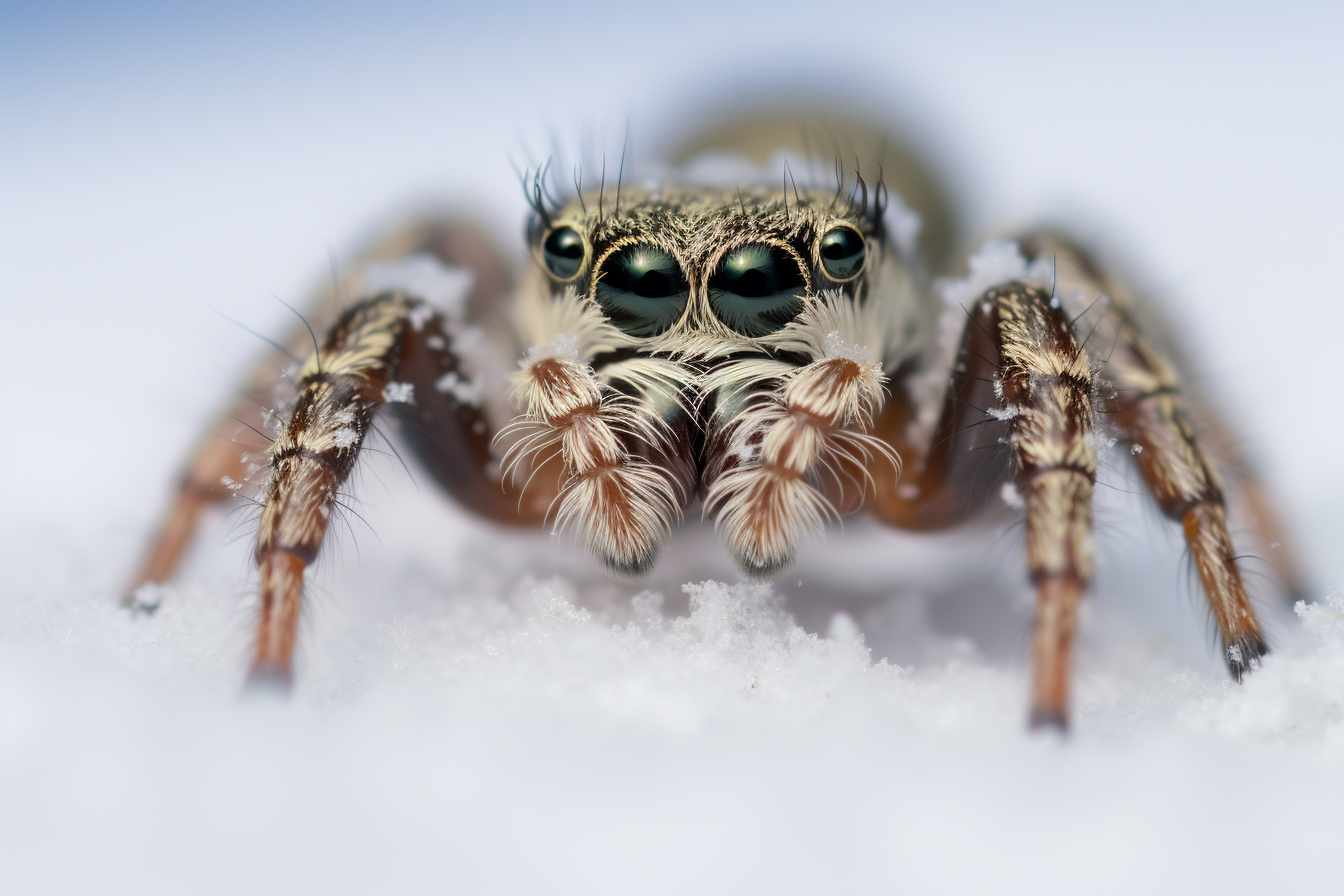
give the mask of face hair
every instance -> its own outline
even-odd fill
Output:
[[[875,455],[899,466],[894,450],[867,434],[882,401],[884,370],[904,358],[901,326],[915,301],[908,274],[892,255],[885,266],[828,288],[819,248],[822,234],[849,227],[881,257],[881,202],[869,205],[865,184],[859,202],[840,203],[836,195],[799,189],[790,179],[782,190],[628,190],[619,209],[607,215],[603,202],[578,198],[536,222],[532,229],[544,247],[547,232],[570,227],[583,239],[584,269],[559,284],[538,271],[518,296],[519,328],[531,342],[513,386],[521,414],[501,435],[516,439],[507,451],[507,469],[522,472],[556,450],[567,475],[554,520],[557,527],[574,526],[609,564],[627,570],[649,563],[657,542],[681,517],[695,483],[682,483],[632,459],[621,437],[678,455],[684,466],[699,467],[705,505],[744,568],[762,573],[788,562],[799,540],[837,514],[815,482],[825,474],[842,490],[845,479],[864,487],[868,464]],[[734,248],[765,246],[799,270],[796,317],[774,332],[757,335],[736,332],[714,313],[712,276]],[[625,247],[651,246],[674,259],[685,280],[685,309],[666,331],[641,337],[624,333],[605,315],[598,299],[607,261]],[[668,442],[666,420],[686,416],[705,440],[709,457],[698,460]]]

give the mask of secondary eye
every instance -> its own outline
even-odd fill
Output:
[[[629,335],[644,337],[658,335],[671,327],[682,315],[688,300],[689,288],[680,266],[674,256],[658,247],[646,245],[631,245],[612,253],[604,263],[596,288],[597,301],[612,322]]]
[[[586,254],[586,247],[583,237],[574,227],[562,226],[554,229],[543,239],[542,250],[544,262],[551,275],[557,279],[563,281],[574,279],[583,267]]]
[[[762,336],[782,328],[802,310],[802,295],[806,285],[799,261],[794,254],[780,247],[764,245],[748,245],[732,249],[724,257],[710,279],[710,303],[717,317],[734,331],[752,337]]]
[[[864,265],[866,251],[864,238],[854,228],[847,226],[838,226],[826,232],[821,238],[820,249],[821,264],[828,277],[838,282],[843,282],[854,278],[860,273]]]

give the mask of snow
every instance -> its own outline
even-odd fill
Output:
[[[481,382],[466,379],[455,371],[448,371],[435,381],[435,388],[438,392],[450,394],[461,404],[478,406],[483,399]]]
[[[520,367],[526,368],[540,361],[554,358],[562,360],[575,361],[579,356],[578,337],[573,334],[565,333],[557,336],[551,341],[531,346],[525,350],[524,356],[520,362]]]
[[[334,540],[309,578],[295,694],[287,701],[239,695],[255,607],[249,555],[255,509],[243,503],[210,516],[180,580],[135,595],[153,614],[118,607],[121,586],[200,426],[261,345],[217,311],[271,336],[291,325],[290,304],[397,198],[464,194],[514,246],[523,210],[507,163],[521,121],[569,126],[577,80],[555,75],[556,48],[592,39],[590,16],[560,17],[530,29],[535,11],[423,24],[395,15],[353,24],[338,14],[266,22],[237,9],[199,29],[101,17],[56,42],[49,19],[5,31],[2,178],[8,433],[0,537],[6,560],[0,604],[0,852],[5,892],[734,892],[1069,893],[1334,892],[1344,860],[1344,573],[1339,558],[1344,482],[1334,393],[1338,362],[1318,341],[1344,330],[1344,308],[1324,286],[1344,281],[1338,154],[1344,123],[1332,115],[1339,26],[1282,6],[1263,19],[1234,5],[1217,17],[1166,9],[1160,31],[1068,7],[955,15],[902,8],[851,11],[880,41],[844,45],[867,93],[904,106],[965,188],[977,235],[1074,213],[1172,298],[1170,309],[1284,503],[1316,576],[1309,600],[1292,611],[1275,598],[1265,564],[1247,561],[1275,651],[1241,687],[1228,682],[1173,527],[1139,502],[1129,451],[1102,458],[1097,583],[1081,621],[1074,733],[1065,743],[1024,733],[1030,603],[1013,514],[981,531],[914,536],[854,519],[812,543],[769,588],[743,580],[708,527],[678,531],[646,579],[614,577],[569,538],[493,529],[450,506],[413,462],[410,477],[375,436],[333,519]],[[745,60],[741,25],[779,61],[821,56],[835,21],[718,9],[721,25],[704,30],[705,10],[678,7],[675,21],[642,28],[612,16],[601,36],[606,90],[584,94],[595,115],[638,112],[632,147],[689,116],[669,84],[724,81],[702,59]],[[657,52],[695,39],[696,59]],[[239,451],[265,447],[240,425]]]
[[[939,283],[939,289],[945,303],[952,308],[970,308],[988,289],[1010,280],[1018,280],[1048,287],[1053,282],[1052,260],[1043,257],[1028,263],[1016,242],[1005,240],[994,240],[983,245],[967,259],[968,272],[965,277],[945,279]]]
[[[331,437],[332,444],[338,449],[342,450],[351,448],[359,442],[359,433],[355,428],[348,426],[343,426],[336,430]]]
[[[850,360],[861,366],[873,366],[875,357],[880,363],[880,353],[867,345],[861,344],[845,339],[843,334],[836,329],[827,333],[823,340],[823,349],[827,358]]]
[[[412,310],[410,321],[416,331],[421,331],[438,310],[451,320],[459,319],[464,311],[471,284],[471,275],[463,270],[446,266],[432,255],[412,255],[399,261],[381,262],[370,265],[362,277],[362,285],[365,292],[371,294],[391,290],[401,290],[428,303]]]
[[[389,403],[395,403],[414,404],[414,383],[390,382],[385,385],[383,396],[384,400]]]

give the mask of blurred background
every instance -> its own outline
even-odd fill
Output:
[[[18,848],[17,879],[53,891],[96,880],[116,890],[224,889],[256,879],[348,891],[450,884],[472,890],[846,889],[895,883],[912,892],[1075,887],[1201,892],[1217,884],[1315,884],[1336,859],[1344,722],[1342,611],[1295,617],[1260,589],[1281,649],[1256,682],[1234,692],[1223,680],[1174,532],[1129,500],[1107,511],[1102,574],[1080,648],[1079,736],[1063,751],[1022,737],[1026,620],[1016,533],[995,538],[983,570],[963,559],[985,541],[899,541],[860,525],[811,550],[771,599],[750,596],[712,538],[686,534],[647,582],[613,581],[565,542],[490,532],[378,459],[360,484],[370,525],[324,560],[304,624],[303,686],[288,708],[236,703],[250,618],[247,525],[220,514],[158,618],[128,621],[112,606],[185,450],[259,345],[224,315],[264,334],[283,331],[289,311],[372,230],[408,206],[439,199],[479,213],[520,254],[524,203],[511,162],[538,161],[552,143],[650,155],[703,114],[784,85],[896,121],[950,179],[970,238],[1045,219],[1073,224],[1164,299],[1287,509],[1315,576],[1318,603],[1340,588],[1341,422],[1334,405],[1344,312],[1341,14],[1330,4],[960,4],[479,4],[71,4],[0,4],[0,315],[10,436],[4,441],[0,647],[0,840]],[[707,577],[729,584],[684,595],[681,585]]]

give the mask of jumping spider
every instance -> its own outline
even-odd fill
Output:
[[[1181,525],[1234,677],[1239,680],[1268,651],[1236,562],[1216,463],[1223,468],[1265,542],[1285,540],[1270,503],[1238,457],[1212,456],[1200,434],[1222,424],[1186,390],[1136,296],[1070,239],[1052,231],[1025,234],[1001,258],[1000,275],[937,290],[932,275],[950,258],[951,216],[931,174],[890,138],[864,165],[835,163],[834,183],[800,185],[793,172],[772,184],[675,182],[636,187],[621,177],[554,198],[543,174],[523,179],[533,209],[527,236],[533,262],[518,276],[473,222],[437,215],[423,216],[373,244],[341,282],[317,295],[306,314],[323,335],[299,326],[284,345],[297,358],[297,397],[272,429],[256,548],[261,598],[252,679],[288,683],[306,569],[318,555],[335,504],[381,406],[406,421],[405,439],[426,469],[466,508],[500,523],[573,527],[612,568],[633,573],[649,568],[659,542],[698,503],[747,572],[765,575],[789,563],[799,539],[839,513],[860,509],[901,528],[928,530],[962,524],[987,506],[1005,483],[1024,510],[1027,570],[1036,595],[1030,715],[1032,725],[1066,727],[1070,657],[1078,606],[1094,572],[1092,507],[1101,423],[1124,442],[1162,513]],[[199,445],[131,590],[132,595],[173,575],[203,508],[247,476],[231,437],[238,419],[257,429],[286,365],[269,358]],[[785,116],[761,113],[688,141],[696,150],[761,153],[789,131]],[[1271,558],[1290,590],[1302,581],[1286,549]],[[851,121],[828,135],[873,133]],[[338,295],[363,297],[343,308]]]

